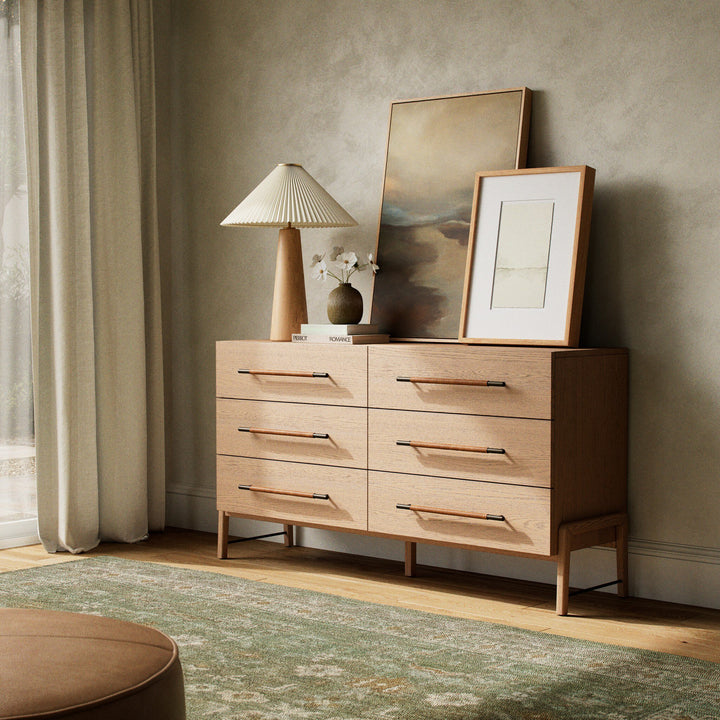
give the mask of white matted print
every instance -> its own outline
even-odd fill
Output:
[[[468,343],[535,344],[574,346],[578,344],[594,178],[593,167],[570,167],[477,173],[465,278],[459,340]]]
[[[554,201],[506,201],[501,204],[491,308],[543,308],[545,302],[548,261],[552,228]]]

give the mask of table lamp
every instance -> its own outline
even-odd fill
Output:
[[[298,164],[284,163],[278,165],[222,222],[221,226],[271,226],[280,228],[276,263],[270,341],[290,341],[293,333],[299,333],[301,324],[308,321],[300,232],[299,228],[346,227],[358,225],[356,221]]]

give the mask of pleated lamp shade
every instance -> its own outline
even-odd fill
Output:
[[[298,164],[284,163],[277,166],[220,224],[224,226],[265,226],[307,228],[356,226],[357,222]]]
[[[299,164],[284,163],[277,166],[222,222],[222,226],[270,226],[279,227],[270,339],[276,341],[290,341],[293,333],[299,333],[302,324],[308,321],[300,232],[299,228],[348,227],[358,224]]]

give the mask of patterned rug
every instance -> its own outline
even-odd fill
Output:
[[[215,718],[253,720],[436,720],[582,720],[588,718],[662,720],[708,720],[720,718],[720,665],[664,654],[587,642],[491,624],[401,609],[210,573],[104,557],[0,574],[0,606],[48,608],[103,615],[151,625],[177,639],[185,675],[188,719]]]

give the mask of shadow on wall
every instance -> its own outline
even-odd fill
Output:
[[[702,361],[686,346],[696,319],[694,309],[679,297],[681,268],[674,227],[686,211],[663,187],[645,182],[603,184],[601,180],[595,191],[581,340],[583,346],[627,346],[630,350],[630,419],[629,482],[631,535],[641,539],[704,545],[720,546],[720,537],[711,516],[720,512],[720,490],[718,486],[720,447],[715,429],[720,425],[720,400],[716,386],[709,385]],[[702,333],[702,323],[697,323],[697,331]]]

